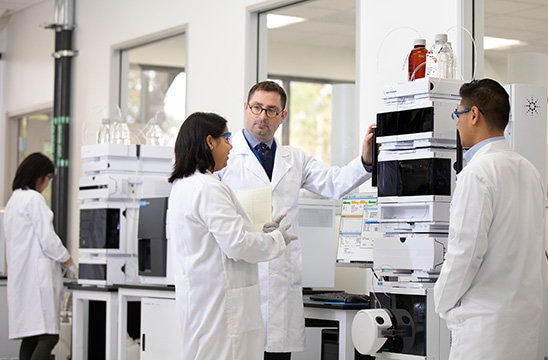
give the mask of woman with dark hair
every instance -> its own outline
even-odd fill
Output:
[[[12,186],[13,193],[6,206],[4,218],[4,229],[6,241],[6,252],[8,275],[7,287],[9,322],[9,339],[22,339],[19,356],[19,360],[36,359],[50,360],[51,351],[59,339],[60,306],[63,286],[62,279],[62,267],[72,276],[76,276],[76,269],[70,255],[55,232],[53,226],[53,213],[48,207],[41,193],[46,189],[54,173],[54,165],[48,157],[40,153],[33,153],[26,157],[17,169]]]
[[[281,218],[265,225],[264,230],[270,233],[253,232],[254,227],[235,195],[228,186],[220,182],[214,172],[226,166],[231,145],[225,118],[213,113],[193,113],[185,120],[180,129],[175,146],[175,165],[169,181],[173,185],[169,199],[167,222],[168,236],[173,256],[177,306],[182,332],[183,359],[259,359],[263,357],[264,333],[260,305],[257,262],[269,260],[278,256],[295,237],[286,232],[289,224],[278,228]]]

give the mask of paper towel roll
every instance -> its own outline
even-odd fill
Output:
[[[353,344],[359,353],[366,355],[374,355],[382,346],[386,342],[387,338],[382,335],[382,331],[387,329],[393,325],[388,311],[384,309],[366,309],[364,310],[360,310],[354,317],[352,325],[352,338]]]

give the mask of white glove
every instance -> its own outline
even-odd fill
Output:
[[[291,224],[286,224],[284,225],[279,227],[278,229],[281,233],[284,239],[286,246],[289,245],[290,242],[297,239],[297,236],[289,233],[287,231],[291,226]]]
[[[281,222],[285,217],[287,215],[283,214],[274,219],[272,222],[268,222],[263,225],[263,232],[268,233],[273,231],[280,227],[279,226]]]
[[[67,265],[68,264],[62,263],[61,266],[65,273],[64,276],[67,278],[73,279],[77,279],[78,275],[78,271],[77,267],[74,262],[71,262],[71,263]]]

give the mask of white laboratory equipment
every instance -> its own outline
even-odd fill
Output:
[[[435,313],[432,296],[433,286],[443,263],[447,242],[450,200],[454,189],[456,172],[454,165],[461,154],[457,154],[456,139],[450,132],[456,127],[449,114],[459,105],[458,91],[462,82],[454,80],[427,78],[400,84],[388,84],[384,89],[384,105],[377,117],[377,142],[382,144],[377,166],[379,218],[381,238],[375,239],[373,250],[373,268],[376,278],[371,295],[372,302],[371,309],[360,310],[354,319],[352,333],[354,345],[360,353],[374,356],[378,359],[444,359],[448,357],[450,336],[445,324]],[[505,86],[510,98],[511,110],[509,123],[504,134],[512,148],[526,157],[536,166],[542,177],[546,178],[546,88],[541,86],[513,84]],[[421,157],[417,154],[430,154]]]
[[[362,354],[371,355],[380,360],[413,359],[447,359],[449,354],[449,332],[444,321],[437,316],[434,309],[432,285],[425,285],[415,284],[409,287],[389,286],[383,288],[383,292],[372,293],[372,299],[375,303],[376,308],[360,310],[354,318],[352,325],[352,339],[356,350]]]
[[[449,347],[449,332],[434,310],[432,295],[434,283],[439,274],[447,245],[450,202],[455,185],[457,154],[457,140],[455,124],[451,119],[451,114],[458,105],[460,81],[427,77],[410,82],[385,85],[382,110],[377,115],[376,142],[381,144],[381,151],[376,161],[379,230],[380,236],[375,238],[372,249],[374,281],[371,293],[371,309],[360,310],[354,318],[352,329],[353,342],[358,352],[373,356],[378,359],[443,359],[448,357]]]
[[[79,269],[78,284],[107,286],[108,285],[140,282],[144,275],[159,276],[154,278],[159,283],[165,282],[166,273],[150,273],[151,256],[154,255],[154,268],[167,266],[167,238],[159,239],[152,242],[150,237],[139,239],[139,234],[152,224],[158,225],[154,229],[165,229],[165,213],[167,205],[155,208],[153,212],[148,211],[148,204],[164,201],[169,194],[171,187],[167,180],[172,168],[173,148],[164,146],[125,144],[95,144],[82,146],[82,153],[84,176],[80,177],[78,198],[81,200],[80,215]],[[140,219],[142,210],[144,219]],[[160,253],[160,259],[155,255]],[[143,220],[149,221],[144,225]]]
[[[504,86],[510,97],[510,117],[509,122],[505,130],[505,137],[512,148],[533,163],[541,175],[542,179],[546,179],[546,165],[547,157],[546,152],[547,114],[547,88],[544,86],[521,84],[510,84]]]
[[[302,252],[303,271],[302,276],[302,286],[306,288],[332,288],[335,284],[335,253],[333,245],[337,237],[337,216],[340,210],[341,204],[340,200],[321,198],[309,198],[301,196],[299,200],[298,234]]]
[[[0,276],[5,276],[6,274],[6,259],[5,261],[6,252],[5,241],[4,232],[3,219],[5,210],[2,206],[2,208],[0,208]]]

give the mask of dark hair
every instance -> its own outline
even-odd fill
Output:
[[[500,130],[504,130],[509,120],[510,105],[508,93],[497,81],[486,78],[479,80],[474,80],[468,83],[462,85],[459,92],[462,99],[461,104],[467,108],[476,106],[486,119],[489,124]]]
[[[46,155],[36,152],[27,156],[18,167],[12,184],[12,190],[22,189],[24,190],[31,189],[36,190],[36,184],[37,180],[50,174],[54,174],[55,168],[53,163]]]
[[[287,96],[285,90],[280,86],[276,83],[272,81],[261,81],[263,82],[256,83],[249,91],[247,100],[248,104],[253,94],[257,91],[276,92],[280,95],[282,108],[281,110],[285,110],[287,100]]]
[[[216,138],[220,137],[225,131],[227,120],[220,116],[214,113],[195,112],[187,117],[181,126],[174,146],[175,160],[174,169],[168,181],[171,183],[177,179],[186,177],[192,175],[197,170],[204,174],[209,169],[214,168],[215,164],[211,151],[206,142],[207,135],[210,135]]]

